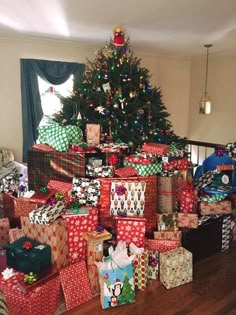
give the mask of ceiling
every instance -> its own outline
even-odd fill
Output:
[[[127,37],[130,37],[132,48],[137,48],[150,53],[157,53],[175,55],[193,56],[205,53],[203,45],[209,43],[213,44],[211,52],[217,54],[236,53],[236,0],[147,0],[143,1],[137,0],[56,0],[0,0],[0,38],[6,37],[21,38],[29,37],[71,41],[101,48],[107,40],[111,37],[114,26],[123,25]]]

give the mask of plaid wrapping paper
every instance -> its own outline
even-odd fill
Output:
[[[145,203],[144,216],[147,220],[146,227],[146,232],[151,234],[156,228],[156,219],[157,197],[156,191],[157,189],[157,178],[154,174],[153,176],[143,177],[135,177],[129,178],[131,177],[109,178],[100,178],[101,184],[101,191],[99,205],[99,222],[103,224],[106,227],[112,228],[114,231],[115,227],[115,221],[110,213],[110,199],[111,181],[141,181],[146,183]]]
[[[37,208],[37,204],[31,202],[29,198],[21,197],[15,197],[12,195],[4,193],[3,196],[3,202],[4,214],[6,217],[13,218],[21,216],[28,216],[29,213],[33,210]]]
[[[177,174],[173,176],[158,176],[157,194],[158,208],[158,212],[161,213],[170,213],[174,211],[176,207],[177,197],[177,187],[179,175]]]
[[[75,176],[85,176],[85,154],[78,153],[58,152],[47,152],[39,150],[30,149],[28,152],[28,169],[29,189],[36,191],[42,187],[46,187],[50,180],[55,180],[67,182],[72,182],[72,178]]]
[[[160,163],[156,163],[142,164],[138,164],[124,161],[124,166],[133,166],[136,170],[138,172],[139,176],[145,176],[154,175],[161,172],[162,170],[162,164]]]
[[[142,150],[145,152],[151,153],[159,155],[163,155],[167,153],[168,152],[170,147],[169,145],[153,143],[146,143],[142,145]]]
[[[10,230],[9,219],[7,218],[3,218],[1,219],[0,220],[0,248],[5,248],[9,242],[9,228]]]
[[[0,282],[0,288],[5,295],[10,315],[49,315],[54,313],[60,304],[60,280],[58,276],[39,286],[33,289],[28,293],[26,294],[19,290],[17,283],[24,279],[24,273],[19,272],[15,270],[15,275],[8,280],[4,280],[1,275]]]
[[[68,239],[67,222],[60,218],[55,221],[50,225],[32,224],[28,217],[21,217],[22,233],[23,231],[24,235],[41,243],[49,245],[51,248],[51,255],[52,263],[58,271],[59,270],[69,265],[69,252]]]
[[[137,247],[144,247],[145,241],[145,231],[146,221],[148,221],[144,218],[140,218],[128,217],[126,218],[116,217],[117,224],[117,231],[116,238],[117,244],[120,240],[125,241],[128,246],[130,243],[134,243]]]
[[[229,200],[225,200],[223,201],[212,203],[204,202],[200,202],[200,213],[201,215],[220,214],[228,214],[232,212],[231,203],[231,201]]]
[[[168,289],[187,283],[192,282],[193,278],[192,255],[193,254],[182,247],[180,247],[175,249],[162,253],[161,252],[159,257],[160,261],[160,280],[163,285]]]
[[[181,241],[182,233],[181,231],[155,231],[154,234],[154,239],[167,240],[176,240]]]
[[[178,158],[180,159],[176,159],[166,163],[163,163],[163,170],[175,169],[180,171],[184,171],[188,169],[188,159],[186,158]]]
[[[10,229],[9,232],[9,242],[12,243],[17,240],[24,236],[24,234],[22,230],[23,229],[16,228],[12,228],[14,229]]]
[[[146,289],[148,282],[148,262],[149,256],[148,251],[144,251],[142,254],[134,255],[133,265],[134,267],[134,278],[135,288],[139,289],[143,291]]]
[[[178,213],[178,226],[180,227],[197,228],[198,228],[198,214],[186,213]]]
[[[181,246],[181,244],[179,240],[159,240],[155,239],[153,240],[149,239],[147,242],[147,246],[149,250],[155,250],[159,252],[159,253],[169,251],[176,248]]]
[[[157,214],[157,227],[158,231],[174,231],[178,230],[178,213],[176,212],[172,212],[174,213]]]
[[[89,215],[63,215],[63,218],[67,221],[67,225],[69,241],[69,259],[71,264],[77,262],[86,258],[87,244],[83,237],[83,233],[86,232],[94,231],[98,224],[98,208],[90,208]]]

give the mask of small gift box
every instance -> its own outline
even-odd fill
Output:
[[[178,240],[163,240],[155,239],[153,240],[149,239],[147,245],[149,250],[150,249],[155,250],[159,252],[159,253],[171,250],[172,249],[176,248],[180,246],[181,246],[180,241]]]
[[[198,193],[198,191],[194,189],[194,186],[192,185],[186,185],[182,191],[180,198],[180,211],[184,213],[196,213],[197,211]]]
[[[64,202],[60,201],[59,201],[54,205],[45,205],[34,210],[29,213],[29,218],[31,223],[38,224],[49,224],[56,220],[57,218],[61,216],[61,214],[65,212],[65,206]]]
[[[101,167],[103,163],[103,160],[99,158],[93,157],[88,159],[88,164],[93,166],[94,167]]]
[[[163,170],[166,170],[175,169],[179,171],[184,171],[188,169],[188,167],[189,163],[187,158],[183,157],[184,158],[177,158],[171,161],[168,161],[167,164],[164,160],[163,166]]]
[[[158,231],[174,231],[178,230],[178,213],[176,212],[172,212],[174,213],[158,214],[157,215],[157,227]]]
[[[86,141],[88,145],[92,145],[94,146],[100,144],[101,124],[86,124]]]
[[[174,240],[181,241],[182,233],[181,231],[154,231],[154,239],[167,240]]]
[[[154,175],[161,172],[162,170],[162,164],[157,162],[153,163],[147,162],[149,163],[136,164],[138,163],[128,162],[124,161],[124,166],[133,166],[137,171],[140,177],[141,176],[145,176]]]
[[[42,187],[41,190],[42,191],[37,191],[30,199],[29,197],[30,202],[38,204],[45,205],[48,201],[55,193],[55,191],[54,190],[50,190],[46,187]]]
[[[79,178],[75,178],[74,176],[72,183],[72,194],[71,192],[72,201],[74,201],[78,200],[78,201],[81,205],[94,206],[96,207],[99,200],[100,192],[100,187],[101,185],[99,180],[97,179]]]
[[[169,145],[153,143],[144,143],[142,147],[142,150],[145,152],[152,153],[158,155],[162,155],[166,154],[169,150],[170,146]]]
[[[198,214],[186,213],[178,213],[178,226],[180,227],[197,228],[198,226]]]
[[[180,247],[175,249],[165,252],[160,253],[160,280],[163,285],[168,289],[187,283],[191,282],[193,278],[192,255],[193,254],[182,247]]]
[[[200,211],[201,215],[222,214],[228,214],[232,212],[231,203],[231,201],[229,200],[223,200],[225,201],[215,202],[200,202]]]

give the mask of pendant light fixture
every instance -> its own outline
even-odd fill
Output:
[[[212,102],[209,96],[208,95],[207,89],[208,71],[208,66],[209,48],[213,46],[211,44],[207,44],[203,46],[206,48],[207,48],[206,68],[205,88],[204,93],[201,99],[200,104],[199,113],[202,114],[211,114],[212,106]]]

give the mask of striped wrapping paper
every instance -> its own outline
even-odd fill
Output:
[[[49,152],[38,150],[30,149],[28,152],[28,168],[29,190],[38,190],[42,187],[46,187],[50,180],[56,180],[68,182],[72,182],[72,178],[75,176],[85,176],[85,154],[79,153],[57,152]]]

